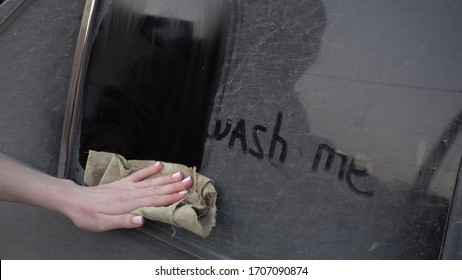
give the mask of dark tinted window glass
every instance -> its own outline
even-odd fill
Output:
[[[81,134],[80,161],[84,166],[88,149],[116,152],[130,159],[155,159],[192,165],[200,166],[211,107],[215,95],[223,57],[222,48],[227,22],[227,16],[224,1],[198,1],[191,3],[180,1],[113,1],[99,27],[99,31],[93,44],[86,83],[85,102]],[[198,7],[215,12],[214,17],[209,17],[206,25],[196,21]],[[180,14],[170,14],[178,12],[179,4],[183,8]]]

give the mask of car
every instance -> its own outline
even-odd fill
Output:
[[[48,160],[59,175],[82,184],[88,152],[93,150],[117,153],[128,159],[158,160],[198,167],[198,171],[214,180],[218,194],[216,226],[206,239],[182,229],[151,221],[139,230],[103,233],[96,236],[73,229],[71,224],[49,215],[42,226],[28,218],[36,230],[15,227],[13,232],[35,236],[26,238],[30,253],[41,258],[77,257],[86,258],[327,259],[461,259],[461,188],[458,180],[462,151],[460,132],[462,123],[462,66],[461,7],[454,1],[385,1],[259,0],[133,1],[125,0],[101,1],[87,0],[84,6],[64,1],[69,9],[56,13],[70,15],[79,8],[83,15],[75,50],[72,71],[61,84],[69,84],[66,109],[60,106],[56,119],[62,120],[63,128],[53,130],[54,136],[62,132],[59,150]],[[28,252],[19,253],[15,244],[0,241],[0,246],[8,246],[11,253],[1,252],[2,257],[28,257]],[[55,240],[48,240],[50,223],[59,237]],[[13,233],[0,233],[1,239],[10,241]],[[1,213],[0,220],[8,224],[9,216]],[[75,35],[78,27],[74,19],[70,24]],[[56,34],[53,40],[72,35]],[[59,56],[62,50],[47,50]],[[13,155],[15,139],[9,143]],[[27,161],[30,156],[16,152]],[[1,70],[3,74],[20,69]],[[0,47],[1,56],[9,52]],[[32,241],[40,237],[41,245]]]

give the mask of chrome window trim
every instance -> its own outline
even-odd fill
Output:
[[[81,106],[82,92],[82,82],[86,72],[85,68],[88,62],[89,52],[88,42],[90,37],[91,27],[94,20],[97,0],[87,0],[85,4],[81,25],[76,46],[68,94],[67,104],[64,118],[63,129],[60,148],[60,152],[58,166],[58,177],[65,178],[69,177],[69,162],[71,153],[74,143],[74,138],[75,130]]]

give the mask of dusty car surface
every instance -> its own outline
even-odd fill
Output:
[[[70,178],[82,184],[88,150],[114,152],[131,159],[148,159],[175,162],[197,167],[200,172],[215,181],[218,194],[217,223],[210,236],[204,239],[184,230],[156,222],[149,222],[140,230],[119,230],[96,234],[79,230],[63,217],[28,206],[0,202],[0,254],[2,258],[43,258],[228,259],[462,259],[461,231],[462,227],[461,185],[458,180],[462,151],[460,132],[462,124],[462,9],[457,0],[402,1],[240,0],[160,0],[14,1],[17,5],[11,9],[7,1],[0,1],[0,150],[50,174]]]

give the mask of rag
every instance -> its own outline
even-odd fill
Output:
[[[179,164],[163,162],[164,167],[160,172],[150,177],[153,178],[175,173],[181,171],[186,177],[190,175],[193,179],[193,185],[188,191],[188,196],[184,199],[180,201],[164,207],[144,207],[137,209],[131,213],[137,215],[143,215],[146,219],[167,223],[174,226],[188,230],[202,237],[207,237],[214,226],[216,222],[216,204],[217,194],[215,188],[214,183],[211,179],[196,172],[196,168],[189,167]],[[155,161],[137,160],[127,160],[119,154],[104,152],[89,151],[84,178],[84,184],[89,187],[113,182],[123,178],[138,170],[155,163]]]

